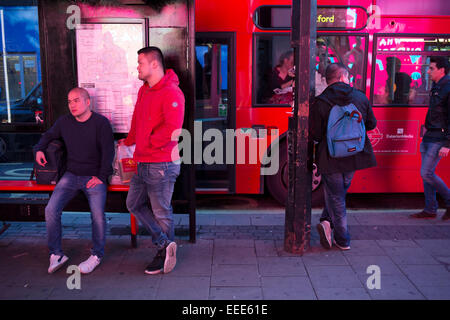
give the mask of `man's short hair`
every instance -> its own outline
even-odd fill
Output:
[[[430,57],[430,62],[436,63],[437,70],[438,69],[444,68],[445,70],[445,72],[446,76],[449,72],[450,68],[449,62],[447,57],[439,56],[434,56]]]
[[[162,67],[165,74],[166,69],[165,68],[164,57],[162,52],[158,47],[152,46],[147,46],[137,51],[138,55],[141,54],[145,54],[149,60],[149,61],[156,60]]]
[[[90,96],[88,91],[85,89],[80,87],[76,87],[72,89],[69,91],[69,95],[72,92],[76,91],[77,92],[86,100],[89,99],[90,101]]]
[[[348,75],[348,71],[346,67],[346,66],[341,63],[333,63],[328,65],[325,72],[325,76],[327,84],[330,84],[337,81],[343,76],[344,76]]]

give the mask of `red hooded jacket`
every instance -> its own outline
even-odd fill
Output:
[[[168,69],[162,79],[151,88],[146,81],[139,90],[138,97],[133,114],[130,131],[124,142],[127,147],[136,143],[134,158],[135,162],[172,162],[180,159],[177,139],[172,142],[172,135],[175,130],[182,128],[184,116],[185,100],[184,95],[179,86],[179,81],[177,76],[172,69]]]

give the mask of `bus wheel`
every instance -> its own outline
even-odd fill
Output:
[[[288,190],[288,164],[287,147],[286,142],[280,144],[279,159],[279,163],[280,167],[276,175],[270,175],[266,176],[265,180],[267,185],[268,190],[274,199],[278,201],[281,205],[286,205]],[[312,207],[319,207],[323,206],[324,201],[321,180],[321,176],[318,172],[316,164],[313,164],[312,183]]]

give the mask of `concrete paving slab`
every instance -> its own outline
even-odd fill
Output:
[[[238,287],[261,286],[260,277],[256,263],[253,265],[212,265],[211,287]]]
[[[211,287],[209,299],[212,300],[262,300],[263,296],[261,287]]]
[[[157,300],[205,300],[209,299],[210,277],[163,277],[161,281],[157,290],[156,297]]]
[[[236,226],[234,225],[245,226],[249,226],[251,225],[251,221],[250,217],[243,215],[216,215],[216,226],[226,226],[231,225]]]
[[[341,251],[337,249],[326,250],[321,248],[316,248],[316,250],[312,250],[305,253],[302,258],[304,263],[307,267],[310,266],[348,266],[348,262],[345,258]]]
[[[232,248],[224,247],[214,247],[213,264],[257,264],[255,248],[251,247],[230,247]]]
[[[371,300],[371,298],[364,288],[316,288],[315,291],[319,300]]]
[[[280,226],[284,226],[285,222],[285,217],[283,216],[259,215],[261,216],[256,216],[251,218],[251,224],[255,226],[275,226],[273,225]]]
[[[399,240],[391,239],[389,240],[376,240],[376,241],[380,247],[384,248],[387,247],[408,247],[415,248],[419,247],[417,243],[415,241],[411,240]]]
[[[350,266],[329,266],[307,265],[306,268],[309,276],[311,280],[312,284],[315,289],[320,288],[362,288],[363,286],[357,276],[357,275]]]
[[[435,259],[422,248],[400,247],[386,247],[384,249],[387,255],[390,256],[393,261],[398,265],[413,265],[434,264],[439,264],[439,262]]]
[[[306,270],[301,257],[258,257],[258,263],[259,271],[262,276],[307,276]]]
[[[269,300],[316,300],[317,298],[309,278],[307,277],[262,277],[262,288],[264,299]]]
[[[400,267],[408,278],[412,282],[418,287],[427,286],[432,286],[437,287],[442,286],[446,286],[450,285],[450,273],[445,266],[441,265],[402,265]]]
[[[256,251],[256,255],[259,257],[276,257],[278,256],[278,252],[277,252],[274,240],[255,240],[254,242]]]
[[[450,257],[450,239],[419,239],[415,240],[415,242],[428,253],[434,256],[446,256]]]
[[[352,240],[350,246],[351,246],[351,250],[341,252],[346,256],[352,256],[357,255],[362,256],[366,255],[370,256],[381,255],[386,255],[385,251],[381,248],[375,240]]]
[[[236,248],[237,247],[249,247],[253,248],[254,246],[254,240],[252,239],[214,239],[214,246],[215,248],[222,247]]]
[[[379,267],[381,275],[401,275],[402,273],[398,266],[394,263],[390,257],[386,256],[358,256],[355,255],[351,256],[346,257],[349,263],[357,274],[362,276],[365,275],[368,277],[373,273],[371,272],[367,273],[367,268],[374,265]]]
[[[426,299],[407,278],[403,275],[381,275],[381,289],[369,289],[367,290],[372,299],[379,300],[421,300]],[[368,277],[360,276],[361,282],[366,283]]]
[[[450,285],[446,285],[448,286],[437,286],[439,287],[431,286],[427,286],[419,287],[419,291],[428,299],[431,300],[450,300]]]

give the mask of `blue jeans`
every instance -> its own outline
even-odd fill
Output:
[[[133,177],[131,181],[126,203],[130,213],[134,214],[149,232],[151,234],[153,242],[160,250],[167,244],[168,240],[174,241],[174,233],[173,210],[171,205],[171,201],[175,183],[180,171],[180,165],[172,162],[163,162],[161,163],[139,163],[137,173]]]
[[[450,207],[450,190],[442,179],[435,174],[435,170],[441,158],[439,155],[439,151],[443,144],[438,142],[422,142],[420,146],[422,161],[420,173],[423,180],[425,201],[425,207],[424,211],[430,213],[436,213],[438,208],[438,203],[436,199],[436,191],[440,194],[444,200],[446,207]]]
[[[93,176],[77,176],[67,171],[57,184],[45,209],[45,213],[47,232],[48,246],[51,254],[64,255],[61,246],[61,215],[64,208],[69,201],[81,190],[87,197],[91,211],[93,248],[91,250],[91,254],[96,256],[102,258],[104,254],[106,222],[104,211],[105,207],[107,188],[106,184],[101,184],[89,189],[85,187],[87,183]]]
[[[322,174],[322,180],[324,184],[324,192],[325,204],[320,221],[326,220],[330,222],[331,227],[334,231],[334,238],[337,244],[341,246],[350,246],[350,237],[347,226],[346,207],[346,197],[347,191],[350,186],[354,173],[355,172],[347,172],[345,173]]]

